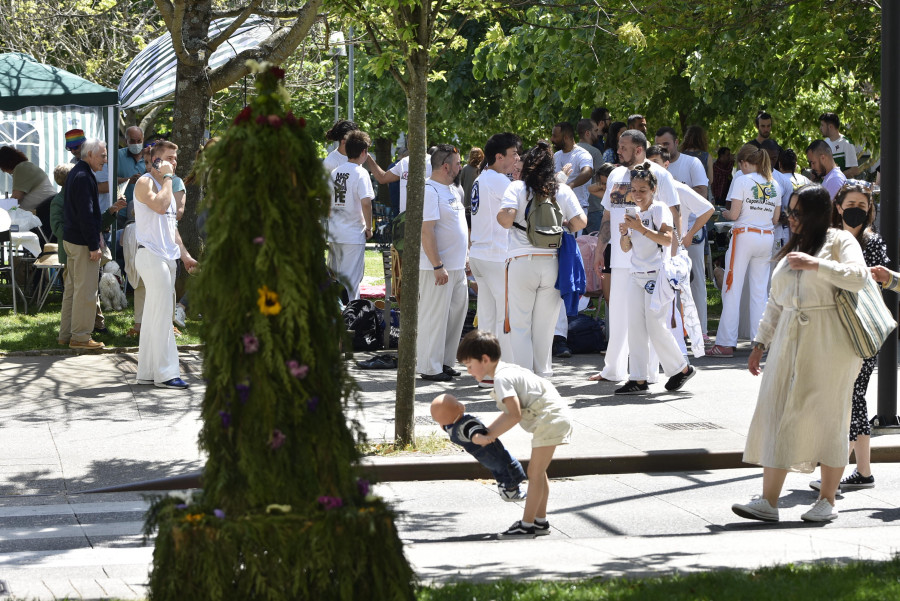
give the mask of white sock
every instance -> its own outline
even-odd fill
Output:
[[[535,518],[534,522],[537,524],[544,524],[548,522],[548,520],[545,516],[545,518]]]
[[[522,526],[526,528],[530,528],[534,527],[534,523],[528,522],[526,522],[523,520],[520,522]]]

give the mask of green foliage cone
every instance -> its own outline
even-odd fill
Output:
[[[304,121],[284,111],[289,99],[281,83],[284,73],[277,67],[255,64],[257,96],[219,141],[204,153],[209,238],[200,273],[190,294],[204,318],[206,392],[200,446],[208,453],[203,492],[186,499],[169,497],[155,501],[148,515],[146,533],[158,531],[150,586],[153,601],[194,599],[229,600],[363,599],[402,600],[413,599],[413,574],[404,557],[390,509],[368,492],[368,483],[357,477],[356,424],[351,432],[343,411],[357,392],[342,360],[339,344],[344,329],[335,300],[339,295],[325,268],[323,223],[330,206],[329,184]]]

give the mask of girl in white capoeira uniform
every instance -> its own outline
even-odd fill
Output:
[[[723,213],[723,218],[734,221],[731,240],[725,259],[726,273],[722,294],[723,307],[715,344],[706,355],[731,357],[737,342],[740,316],[741,293],[746,279],[749,287],[749,316],[751,328],[751,337],[755,338],[758,325],[765,307],[773,246],[773,230],[780,218],[782,189],[772,176],[770,160],[767,152],[759,149],[749,150],[744,147],[739,154],[748,158],[739,162],[739,168],[743,174],[733,181],[730,197],[731,208]]]

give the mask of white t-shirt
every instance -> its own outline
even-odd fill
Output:
[[[466,262],[468,241],[468,230],[465,218],[465,211],[461,196],[455,189],[432,180],[428,179],[425,184],[423,215],[423,222],[435,221],[435,234],[438,252],[442,263],[447,271],[464,270]],[[420,270],[432,271],[433,267],[423,248],[420,248]]]
[[[402,159],[389,169],[389,172],[400,177],[399,183],[400,189],[399,212],[405,212],[407,203],[407,185],[409,173],[409,156]],[[431,157],[426,155],[425,166],[425,175],[426,179],[430,178],[432,174]]]
[[[686,233],[694,224],[698,217],[713,209],[713,205],[705,198],[699,194],[688,185],[679,181],[675,181],[674,184],[680,201],[682,224],[682,234]]]
[[[705,167],[698,158],[680,152],[677,160],[669,163],[668,170],[674,179],[691,187],[700,186],[708,186],[709,182]]]
[[[529,199],[533,197],[532,193],[528,190],[524,181],[513,181],[507,188],[501,203],[501,208],[512,208],[516,210],[515,222],[527,228],[526,210]],[[513,226],[509,230],[508,257],[512,258],[529,254],[556,254],[557,250],[552,248],[538,248],[531,245],[528,240],[527,232]],[[567,184],[559,184],[555,199],[566,221],[570,220],[579,215],[586,218],[582,208],[572,189]]]
[[[858,166],[858,161],[855,146],[846,138],[842,135],[839,135],[838,139],[833,141],[828,138],[825,139],[831,148],[833,156],[835,162],[842,170],[850,167],[854,167]]]
[[[773,229],[772,220],[776,206],[780,206],[782,196],[780,186],[777,181],[773,180],[766,181],[761,175],[755,172],[751,172],[740,176],[734,180],[731,194],[729,199],[737,199],[742,201],[741,212],[734,223],[735,227],[749,226],[769,230]]]
[[[347,155],[342,154],[336,149],[329,153],[327,157],[323,161],[323,165],[327,173],[331,173],[338,167],[349,162]]]
[[[630,273],[658,271],[661,267],[665,249],[656,242],[637,230],[630,230],[632,244]],[[658,232],[664,224],[672,228],[673,224],[673,216],[671,210],[665,205],[655,199],[645,212],[636,211],[644,227]]]
[[[568,406],[551,382],[518,365],[500,360],[494,370],[494,387],[490,394],[499,409],[507,414],[508,408],[502,399],[516,396],[519,402],[522,414],[519,424],[525,431],[535,433],[535,442],[542,440],[549,442],[556,440],[567,441],[571,426],[568,413]]]
[[[111,205],[110,194],[108,191],[107,193],[98,193],[98,202],[101,212],[107,212]],[[93,172],[98,185],[102,183],[108,183],[109,179],[108,177],[109,173],[107,167],[109,166],[105,164],[101,168],[101,170]]]
[[[137,244],[146,248],[154,254],[167,260],[175,260],[181,257],[180,247],[176,244],[175,233],[177,229],[177,220],[176,201],[172,193],[168,208],[164,214],[157,213],[146,204],[135,199],[134,205],[135,217],[135,236]],[[150,179],[153,184],[154,193],[159,191],[163,185],[148,173],[141,176]]]
[[[625,211],[626,207],[637,207],[630,195],[631,167],[620,166],[613,170],[607,179],[607,186],[603,200],[603,207],[610,212],[611,240],[611,259],[609,267],[614,268],[631,268],[630,252],[623,252],[619,243],[619,225],[624,222]],[[674,184],[674,180],[668,171],[654,162],[650,162],[651,172],[656,176],[658,181],[655,200],[659,201],[668,207],[679,205],[679,199]]]
[[[807,177],[799,173],[790,173],[790,180],[794,191],[805,185],[808,185],[812,183]]]
[[[333,170],[331,177],[332,202],[328,223],[328,230],[329,238],[332,242],[344,244],[365,244],[365,220],[361,201],[366,198],[373,199],[374,193],[369,174],[360,164],[347,162]]]
[[[471,191],[471,225],[469,259],[480,259],[489,261],[504,262],[507,258],[509,231],[498,223],[497,218],[504,194],[511,182],[506,176],[488,167],[476,178]]]
[[[561,150],[554,153],[554,167],[556,172],[560,172],[566,164],[571,164],[572,168],[572,172],[568,177],[567,184],[571,184],[580,174],[581,170],[585,167],[594,168],[593,158],[589,152],[576,144],[570,153],[565,153]],[[588,207],[589,203],[589,195],[588,186],[590,183],[590,177],[586,183],[572,189],[582,207]]]
[[[776,169],[772,171],[772,177],[778,184],[781,191],[781,197],[780,197],[782,209],[789,207],[789,201],[793,191],[793,187],[790,176],[791,175],[782,173]]]

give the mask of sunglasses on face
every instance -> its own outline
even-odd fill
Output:
[[[798,220],[802,218],[802,212],[796,209],[785,208],[785,212],[786,217],[793,218]]]

